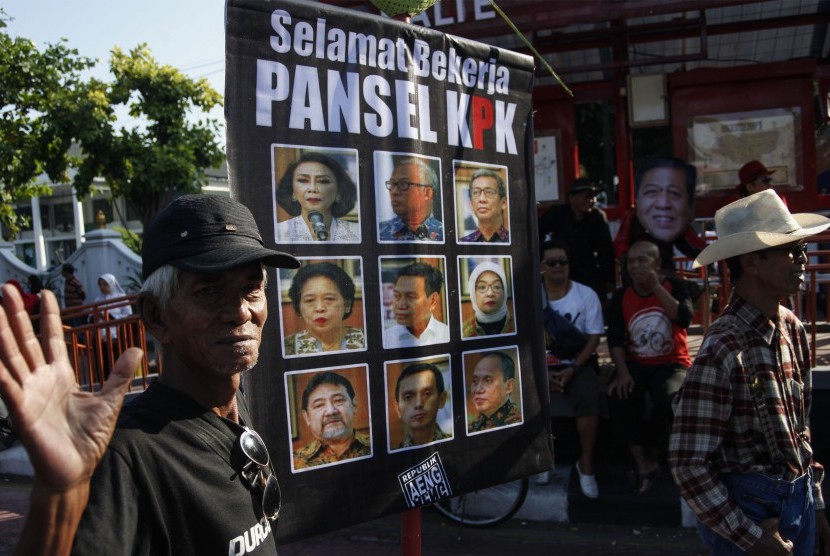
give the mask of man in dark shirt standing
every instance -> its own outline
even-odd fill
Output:
[[[18,293],[6,284],[0,317],[0,390],[35,472],[27,521],[18,544],[17,554],[193,554],[276,554],[273,523],[279,517],[280,495],[266,445],[252,429],[247,404],[240,390],[241,375],[256,366],[268,311],[265,267],[298,268],[299,262],[290,255],[266,248],[250,210],[236,201],[219,195],[187,195],[177,198],[144,228],[142,258],[144,283],[139,303],[146,329],[163,345],[164,373],[121,410],[122,401],[142,357],[141,349],[129,348],[118,359],[100,392],[79,391],[65,346],[57,301],[50,291],[43,291],[42,340],[37,342]]]
[[[553,206],[542,215],[539,221],[540,240],[552,239],[565,242],[570,247],[570,278],[575,281],[587,285],[597,292],[601,302],[605,302],[608,293],[614,290],[616,280],[614,251],[608,224],[604,213],[596,207],[597,187],[587,179],[579,178],[572,183],[568,193],[568,203]]]

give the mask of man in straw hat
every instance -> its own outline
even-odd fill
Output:
[[[734,202],[715,212],[717,239],[696,257],[695,267],[725,259],[735,290],[726,309],[709,329],[679,394],[669,448],[669,463],[681,493],[699,519],[699,534],[714,554],[787,554],[812,555],[816,546],[822,554],[830,554],[830,534],[820,488],[824,468],[813,460],[808,423],[812,395],[808,339],[803,324],[778,300],[798,292],[804,280],[807,238],[830,227],[830,219],[814,214],[791,214],[773,190],[766,190]]]
[[[36,470],[29,514],[16,554],[139,554],[276,554],[272,524],[279,516],[279,490],[265,445],[253,430],[240,386],[242,373],[256,365],[268,307],[265,292],[265,267],[298,268],[295,257],[265,247],[250,210],[230,198],[210,195],[188,195],[176,199],[145,228],[142,253],[144,285],[139,303],[146,328],[164,347],[164,373],[142,394],[120,407],[143,353],[131,347],[117,361],[99,393],[79,390],[65,347],[57,302],[51,292],[44,291],[41,341],[36,340],[19,295],[6,285],[0,315],[0,393],[9,406],[16,430]]]

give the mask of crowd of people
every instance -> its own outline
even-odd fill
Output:
[[[771,173],[755,160],[740,171],[739,199],[715,212],[717,240],[707,246],[695,239],[691,224],[696,169],[678,158],[648,160],[636,173],[636,205],[613,241],[605,216],[594,206],[598,189],[585,178],[573,182],[566,203],[541,216],[539,234],[543,326],[550,397],[572,407],[579,439],[579,456],[574,467],[583,496],[599,499],[595,450],[602,417],[607,414],[614,438],[631,455],[633,495],[648,493],[660,472],[668,470],[699,522],[699,534],[714,554],[810,554],[830,550],[830,533],[821,492],[823,467],[813,460],[808,416],[812,398],[809,349],[803,325],[782,302],[802,285],[808,238],[830,227],[830,219],[815,214],[792,214],[766,179]],[[215,196],[182,196],[163,210],[144,232],[141,315],[148,330],[164,346],[165,372],[142,394],[122,409],[123,393],[141,354],[133,348],[121,354],[100,394],[72,392],[75,384],[66,352],[30,342],[32,308],[39,303],[43,345],[63,344],[59,307],[50,290],[31,294],[13,280],[4,285],[0,325],[0,391],[36,471],[29,517],[18,547],[24,553],[101,552],[129,546],[147,553],[200,553],[226,549],[254,527],[257,541],[249,552],[273,553],[276,549],[272,526],[280,511],[279,489],[264,443],[252,427],[239,376],[256,364],[267,315],[265,267],[297,269],[287,295],[304,328],[284,338],[285,355],[364,348],[363,330],[345,324],[353,309],[356,283],[340,266],[324,262],[304,264],[288,254],[265,247],[251,212],[237,201]],[[365,387],[336,372],[315,372],[303,386],[299,413],[312,438],[292,453],[295,470],[371,455],[372,440],[356,422]],[[287,171],[279,203],[294,218],[276,232],[320,242],[355,237],[349,225],[336,220],[353,209],[348,182],[334,160],[303,157]],[[393,326],[383,332],[383,347],[421,346],[447,340],[447,326],[435,314],[446,280],[438,267],[414,261],[395,269],[390,283]],[[438,412],[452,399],[440,364],[410,363],[395,372],[393,404],[402,431],[396,449],[451,439],[439,423]],[[469,434],[521,423],[521,409],[510,398],[521,379],[513,356],[490,350],[469,360]],[[444,233],[433,225],[431,200],[437,189],[431,168],[414,158],[399,159],[387,184],[396,217],[380,224],[379,238],[437,239]],[[694,294],[672,265],[675,249],[693,258],[697,267],[725,260],[734,288],[728,305],[706,334],[696,358],[689,353],[686,331],[692,322]],[[474,265],[467,284],[473,313],[464,323],[465,336],[496,335],[515,326],[505,293],[508,278],[502,266],[485,260]],[[484,216],[490,204],[504,210],[503,184],[498,174],[482,173],[471,177],[470,198]],[[101,306],[125,293],[112,274],[98,279]],[[507,235],[497,218],[464,241],[495,241]],[[596,348],[605,334],[614,371],[602,383]],[[66,290],[74,304],[87,297],[65,264]],[[404,196],[419,197],[419,203],[396,203]],[[399,207],[422,206],[416,215]],[[182,508],[198,508],[198,520]]]
[[[715,213],[716,240],[707,246],[691,226],[696,177],[694,167],[677,158],[657,158],[640,165],[635,176],[635,207],[625,215],[613,242],[605,219],[595,207],[597,188],[583,178],[573,182],[567,204],[554,207],[540,217],[540,253],[551,400],[562,397],[574,413],[581,447],[575,469],[582,492],[588,499],[599,496],[592,460],[598,420],[597,395],[606,398],[608,419],[614,440],[628,450],[633,464],[631,478],[637,496],[650,490],[662,469],[669,471],[685,501],[697,517],[700,537],[713,554],[830,554],[830,535],[821,489],[824,469],[812,456],[809,416],[812,397],[809,348],[804,327],[786,305],[803,284],[807,238],[830,227],[830,220],[817,214],[790,214],[785,199],[772,188],[772,172],[758,161],[750,161],[739,170],[738,198]],[[694,259],[695,268],[725,260],[733,287],[728,304],[706,334],[694,360],[688,350],[687,331],[693,316],[695,286],[676,274],[673,261],[676,254]],[[604,389],[597,384],[598,369],[591,364],[600,334],[605,333],[613,367]],[[603,268],[612,267],[619,260],[619,286],[610,297]],[[590,316],[596,312],[592,289],[603,299],[605,322],[592,329]],[[579,287],[584,288],[579,307],[565,301]],[[579,258],[570,255],[567,239],[578,245]],[[573,279],[584,275],[584,285]]]

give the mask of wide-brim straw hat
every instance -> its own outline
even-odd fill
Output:
[[[786,206],[774,190],[768,189],[733,202],[715,212],[715,226],[718,239],[706,248],[696,257],[693,266],[695,268],[732,257],[794,242],[819,233],[830,227],[830,219],[817,214],[808,213],[790,214]]]

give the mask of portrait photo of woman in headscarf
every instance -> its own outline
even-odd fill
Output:
[[[358,217],[358,188],[346,165],[352,166],[357,173],[357,152],[353,149],[343,149],[339,152],[317,152],[298,147],[287,148],[276,146],[273,151],[275,175],[274,197],[279,209],[275,211],[276,221],[276,241],[296,243],[330,242],[341,243],[360,243],[361,237]],[[285,169],[279,175],[280,167]]]
[[[459,257],[459,279],[464,280],[465,271],[469,269],[469,275],[466,281],[466,290],[469,295],[469,308],[462,299],[462,338],[466,339],[475,337],[514,334],[515,330],[511,274],[512,264],[510,257],[479,258],[475,257]]]

